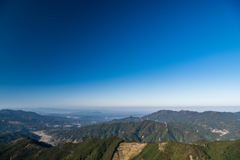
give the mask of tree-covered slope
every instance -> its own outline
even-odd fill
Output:
[[[53,147],[41,142],[39,142],[33,139],[25,138],[12,142],[4,146],[0,147],[0,159],[3,160],[11,159],[14,160],[44,160],[42,159],[51,160],[66,160],[64,159],[73,160],[85,159],[92,160],[111,160],[115,150],[118,147],[119,143],[123,141],[122,139],[115,137],[111,137],[107,139],[89,139],[81,143],[75,144],[71,143],[67,143],[59,147]]]
[[[167,124],[157,122],[149,121],[142,121],[144,122],[132,123],[124,123],[106,124],[86,126],[68,131],[50,131],[45,133],[53,135],[52,141],[57,145],[63,144],[67,142],[80,142],[85,140],[89,138],[99,138],[104,139],[112,136],[116,136],[123,139],[128,141],[132,140],[137,141],[156,142],[163,141],[178,141],[184,143],[188,143],[198,139],[207,138],[199,132],[197,132],[190,127],[181,128],[180,126],[176,127],[172,124]],[[218,135],[209,131],[209,136],[213,137]]]
[[[194,144],[184,144],[177,142],[170,142],[154,143],[150,143],[144,148],[140,154],[133,158],[133,160],[156,160],[160,159],[165,160],[177,160],[175,159],[184,160],[194,159],[203,160],[235,160],[240,159],[240,140],[237,140],[233,141],[220,141],[206,142],[202,144],[198,145]]]
[[[142,117],[129,117],[122,119],[116,119],[109,122],[108,123],[130,122],[140,122],[144,120],[150,120],[164,123],[165,122],[169,123],[170,122],[175,122],[191,126],[193,130],[199,130],[199,128],[205,129],[200,131],[207,132],[212,131],[218,133],[218,137],[217,138],[211,140],[217,140],[215,139],[223,140],[240,139],[240,112],[233,113],[229,112],[220,112],[208,111],[200,113],[201,112],[185,111],[184,110],[177,112],[178,111],[165,110],[161,110]],[[209,137],[208,139],[209,141],[211,137]],[[221,132],[223,133],[225,134],[221,134]]]
[[[228,125],[234,124],[235,125],[240,122],[240,115],[237,113],[228,112],[224,112],[206,111],[201,113],[197,112],[189,111],[185,111],[183,110],[178,112],[176,111],[165,110],[161,110],[145,116],[142,117],[142,119],[144,119],[155,120],[161,122],[174,122],[191,123],[195,123],[203,125],[206,125],[210,127],[215,128],[223,129]]]
[[[159,111],[143,117],[141,118],[146,119],[153,120],[157,121],[162,122],[179,122],[187,124],[194,126],[202,126],[200,127],[207,129],[205,130],[210,130],[217,129],[219,135],[218,139],[223,140],[240,139],[240,115],[237,113],[225,112],[221,112],[207,111],[202,113],[187,111],[182,111],[178,112],[172,111]],[[222,131],[223,133],[223,130],[226,130],[226,134],[221,134]]]
[[[22,138],[17,140],[16,140],[6,145],[0,147],[0,159],[5,160],[11,159],[20,160],[30,160],[34,159],[35,155],[37,155],[39,151],[50,147],[52,146],[42,142],[39,142],[36,140],[28,138]]]
[[[136,148],[122,147],[124,143],[130,145],[133,143],[136,145],[136,142],[124,142],[123,140],[117,137],[110,137],[106,139],[95,139],[91,138],[84,141],[76,144],[72,143],[67,143],[63,145],[57,147],[53,147],[44,143],[39,142],[33,139],[27,138],[23,138],[12,142],[4,146],[0,147],[0,160],[7,160],[9,159],[14,160],[82,160],[131,160],[159,160],[157,159],[166,160],[224,160],[240,160],[240,140],[230,141],[222,141],[204,142],[198,145],[194,144],[183,144],[179,142],[165,142],[145,143],[143,147],[132,157],[131,155],[125,156],[121,156],[127,153],[136,153]]]

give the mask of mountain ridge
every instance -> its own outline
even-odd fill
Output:
[[[159,159],[166,160],[173,160],[177,159],[186,160],[192,159],[203,160],[225,160],[232,159],[236,160],[240,159],[240,140],[230,141],[217,141],[209,142],[203,141],[199,144],[182,144],[184,143],[170,141],[166,142],[157,142],[151,143],[137,142],[133,142],[125,141],[117,137],[112,136],[106,139],[97,139],[91,138],[79,143],[66,143],[60,146],[56,146],[54,147],[36,140],[28,138],[21,138],[1,147],[0,148],[0,159],[5,160],[9,159],[14,160],[40,160],[44,159],[57,160],[103,160],[149,160],[155,160]]]
[[[167,124],[146,120],[145,121],[134,123],[129,123],[127,122],[121,123],[105,124],[86,126],[68,131],[58,131],[50,130],[45,133],[52,136],[52,142],[55,142],[56,145],[60,145],[67,142],[80,142],[86,139],[91,138],[100,138],[104,139],[112,136],[116,136],[128,141],[132,140],[137,141],[155,142],[164,141],[179,141],[183,143],[189,143],[195,140],[205,138],[209,140],[213,139],[206,137],[200,132],[202,128],[199,128],[199,132],[192,130],[189,126],[182,124],[177,124],[171,123]],[[218,134],[208,131],[207,134],[212,137],[216,138]],[[186,127],[183,129],[180,127]]]
[[[210,111],[200,112],[185,110],[178,111],[164,110],[160,110],[158,111],[142,117],[127,117],[123,119],[115,119],[111,121],[107,122],[108,123],[113,123],[128,122],[133,123],[140,122],[146,120],[150,120],[163,123],[175,122],[190,125],[193,129],[198,130],[199,126],[203,126],[201,127],[212,132],[216,132],[213,130],[215,129],[217,133],[219,133],[219,136],[217,139],[224,140],[236,139],[240,139],[240,113],[238,112],[224,112]],[[225,135],[224,131],[225,130],[227,131]],[[222,136],[222,134],[221,134],[220,133],[224,133]]]

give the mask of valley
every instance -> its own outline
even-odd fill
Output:
[[[31,132],[41,137],[39,141],[42,142],[48,143],[49,144],[53,145],[55,144],[51,143],[52,136],[48,135],[46,135],[44,131],[33,131],[35,132]]]

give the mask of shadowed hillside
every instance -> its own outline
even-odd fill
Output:
[[[2,134],[0,136],[0,146],[4,145],[14,140],[16,140],[20,138],[24,138],[27,137],[38,140],[40,139],[40,136],[37,135],[30,132],[20,131],[22,132],[17,132]]]

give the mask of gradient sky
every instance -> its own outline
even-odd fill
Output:
[[[207,106],[231,106],[240,107],[240,3],[236,0],[175,0],[73,0],[69,1],[59,0],[2,0],[0,4],[0,108],[37,107],[63,107],[75,108],[83,106],[103,107],[126,106],[137,106],[168,107],[175,106],[179,107],[188,106],[192,107]]]

